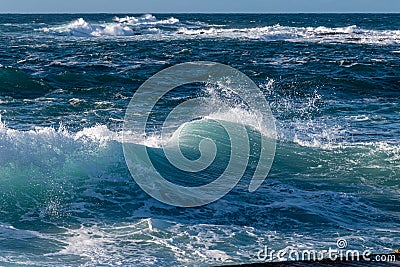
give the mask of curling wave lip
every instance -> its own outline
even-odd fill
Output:
[[[146,125],[153,108],[165,94],[177,87],[191,83],[226,84],[226,88],[241,98],[252,112],[256,113],[262,120],[264,127],[268,129],[268,136],[261,135],[260,141],[259,160],[252,177],[249,187],[250,192],[255,191],[263,182],[267,176],[272,164],[275,153],[276,141],[276,135],[275,122],[268,104],[262,93],[252,80],[238,70],[222,64],[211,62],[190,62],[173,66],[157,73],[145,82],[136,92],[130,102],[125,115],[123,138],[123,149],[127,165],[133,178],[144,191],[157,200],[170,205],[182,207],[194,207],[208,204],[219,199],[233,189],[245,173],[250,155],[249,137],[245,125],[237,115],[235,119],[236,124],[221,120],[213,120],[226,131],[229,137],[230,147],[229,162],[224,171],[216,180],[204,185],[191,187],[175,184],[166,179],[154,166],[145,146],[139,146],[128,142],[132,129],[140,129],[142,136],[147,136]],[[175,132],[171,142],[163,148],[164,153],[170,164],[179,170],[191,173],[196,173],[209,167],[215,160],[218,152],[216,142],[205,135],[198,143],[199,158],[191,161],[182,154],[180,145],[181,133],[185,128],[180,127]],[[164,126],[177,119],[189,122],[198,117],[203,117],[207,115],[196,112],[193,116],[184,112],[187,108],[186,105],[190,105],[193,109],[196,105],[196,99],[190,99],[174,108],[164,122]],[[142,162],[140,171],[137,168],[137,162]]]

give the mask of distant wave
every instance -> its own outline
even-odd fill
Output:
[[[115,22],[122,23],[129,25],[152,25],[167,24],[165,25],[179,23],[179,19],[172,17],[168,19],[163,20],[159,20],[154,16],[150,14],[147,14],[141,17],[136,17],[128,16],[120,18],[121,17],[115,17],[114,20]]]
[[[125,16],[127,17],[114,17],[113,22],[101,23],[87,22],[84,18],[79,18],[67,24],[53,27],[45,27],[40,30],[50,33],[80,37],[125,37],[139,36],[144,39],[149,38],[156,38],[160,39],[167,38],[171,39],[198,38],[225,38],[242,39],[240,38],[268,41],[316,42],[329,43],[346,43],[379,44],[383,45],[392,44],[400,44],[400,30],[373,30],[363,29],[354,25],[332,28],[323,26],[313,27],[296,27],[282,26],[278,24],[270,26],[246,28],[226,28],[225,26],[211,25],[201,23],[183,22],[176,18],[172,17],[160,20],[150,14],[139,17]]]
[[[368,30],[359,28],[355,25],[344,27],[331,28],[322,26],[316,27],[291,27],[278,25],[263,27],[246,28],[240,29],[236,28],[232,29],[220,28],[215,27],[203,29],[196,29],[182,28],[178,29],[177,34],[186,35],[200,36],[203,38],[242,38],[269,41],[281,41],[304,42],[346,43],[384,44],[400,44],[400,30],[388,30],[384,31],[376,30]]]
[[[169,25],[177,24],[180,21],[177,19],[172,17],[168,19],[164,20],[158,20],[152,15],[148,14],[140,17],[130,17],[128,16],[120,18],[121,17],[114,17],[114,22],[106,23],[90,23],[86,21],[82,18],[79,18],[74,21],[65,25],[41,29],[46,32],[53,32],[75,36],[81,37],[85,37],[116,36],[130,36],[139,35],[143,34],[144,29],[136,28],[142,26]],[[157,29],[153,29],[149,28],[146,32],[157,32]]]

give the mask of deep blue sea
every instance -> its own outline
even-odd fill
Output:
[[[336,248],[337,239],[346,239],[349,249],[370,250],[374,253],[391,252],[400,245],[400,15],[378,14],[212,14],[81,14],[27,15],[3,14],[0,20],[0,265],[62,266],[203,266],[258,262],[257,252],[265,246],[276,250],[293,248],[318,250]],[[158,201],[144,192],[130,175],[124,156],[121,136],[126,108],[139,86],[157,72],[177,64],[192,61],[211,61],[228,65],[239,70],[252,79],[268,102],[275,120],[277,137],[275,158],[267,179],[254,193],[247,190],[249,171],[234,189],[222,198],[207,205],[191,208],[174,207]],[[161,136],[159,130],[170,110],[187,99],[202,96],[202,117],[189,123],[195,133],[214,134],[218,130],[210,118],[231,121],[232,114],[239,116],[251,127],[257,119],[228,95],[229,89],[202,83],[183,86],[167,95],[148,122],[149,135],[136,144],[157,152],[167,137]],[[205,181],[193,181],[193,176],[170,172],[169,178],[171,182],[200,184]],[[203,178],[207,179],[223,171],[224,164],[214,166]],[[229,159],[229,152],[222,150],[222,160]],[[163,170],[165,161],[154,161]],[[192,159],[199,153],[194,147]],[[218,133],[224,143],[226,136]]]

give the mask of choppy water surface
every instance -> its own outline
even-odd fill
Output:
[[[82,15],[0,15],[0,265],[23,264],[43,266],[66,265],[207,265],[256,262],[258,250],[266,245],[276,250],[289,247],[321,249],[335,248],[337,238],[345,238],[352,249],[370,249],[374,252],[389,252],[399,246],[400,204],[400,141],[400,90],[400,15],[180,15],[104,14]],[[235,67],[250,77],[262,89],[276,119],[278,138],[275,160],[268,178],[256,192],[248,193],[249,177],[245,176],[237,187],[222,199],[203,207],[187,209],[168,206],[153,199],[143,192],[130,176],[122,153],[121,132],[125,110],[136,89],[147,79],[162,69],[180,63],[197,60],[219,62]],[[154,126],[154,132],[144,144],[157,153],[161,139],[157,130],[170,109],[188,98],[199,96],[205,97],[204,110],[210,109],[208,116],[190,124],[194,131],[208,132],[210,118],[231,121],[231,113],[240,114],[252,126],[255,119],[238,106],[230,104],[224,90],[211,85],[192,85],[184,86],[168,95],[149,124]],[[209,174],[221,172],[224,164],[213,167]],[[228,136],[218,132],[217,137],[222,143]],[[181,174],[170,178],[184,184]],[[224,107],[216,114],[212,104]]]

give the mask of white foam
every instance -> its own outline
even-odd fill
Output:
[[[102,36],[125,36],[133,34],[133,30],[129,27],[117,24],[113,24],[93,25],[87,22],[82,18],[80,18],[66,25],[50,28],[44,28],[43,30],[46,32],[51,32],[66,33],[70,35],[82,37],[89,36],[97,37]]]
[[[241,105],[240,103],[226,103],[224,97],[232,99],[237,99],[237,96],[227,87],[230,86],[223,83],[221,83],[214,85],[209,85],[205,88],[208,95],[207,100],[203,104],[203,108],[207,110],[209,114],[204,118],[209,119],[213,119],[227,121],[240,124],[244,124],[252,127],[257,130],[261,133],[266,136],[270,136],[273,131],[269,130],[270,125],[265,125],[263,119],[262,113],[255,110],[250,110],[246,109],[245,104]],[[269,90],[273,84],[273,79],[268,84],[264,85],[264,90]],[[257,107],[261,109],[265,107]]]
[[[168,24],[174,24],[179,23],[179,19],[172,17],[168,19],[164,20],[159,20],[154,16],[150,14],[147,14],[140,17],[134,17],[128,16],[120,18],[121,17],[114,17],[114,21],[120,23],[122,23],[130,25],[149,25]]]
[[[281,41],[308,42],[344,43],[386,44],[400,44],[400,30],[368,30],[359,28],[355,25],[344,27],[331,28],[322,26],[314,27],[290,27],[277,24],[272,26],[248,28],[217,28],[193,29],[182,27],[178,29],[177,34],[193,36],[198,36],[204,38],[236,38],[257,39],[267,41]]]
[[[330,43],[350,43],[373,44],[400,44],[400,30],[379,30],[363,29],[353,25],[342,27],[327,27],[322,25],[315,27],[299,27],[283,26],[279,24],[261,27],[233,28],[229,28],[225,25],[211,25],[200,22],[181,22],[179,19],[172,17],[160,20],[151,14],[147,14],[139,17],[128,16],[124,17],[114,17],[113,22],[103,23],[90,23],[81,18],[65,25],[40,29],[46,32],[54,32],[82,37],[123,36],[129,36],[144,35],[136,38],[147,39],[170,39],[205,38],[218,38],[251,39],[269,41],[315,42]],[[169,29],[162,28],[167,25]]]
[[[77,19],[68,24],[55,27],[47,28],[41,28],[45,32],[56,32],[81,37],[90,37],[113,36],[131,36],[136,35],[142,33],[135,27],[142,26],[169,25],[178,23],[180,21],[177,19],[172,17],[168,19],[164,20],[158,20],[152,15],[148,14],[141,17],[130,17],[128,16],[123,18],[115,17],[114,22],[106,23],[90,23],[86,21],[82,18]],[[158,29],[151,28],[146,30],[146,32],[157,33]]]

